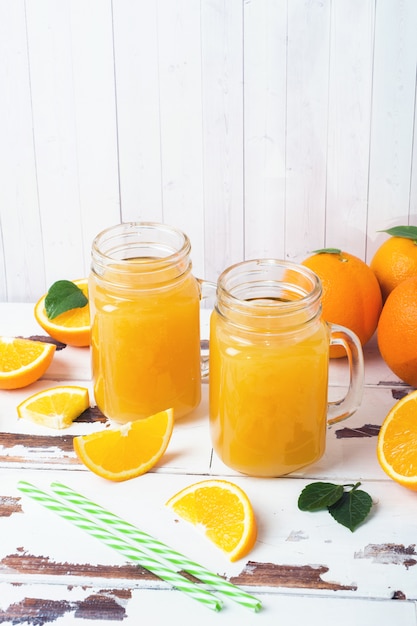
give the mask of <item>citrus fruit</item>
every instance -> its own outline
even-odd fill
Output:
[[[74,437],[73,443],[75,452],[83,464],[93,472],[100,476],[113,481],[123,481],[143,474],[152,468],[159,460],[166,450],[172,434],[174,421],[172,409],[167,409],[146,418],[124,424],[117,428],[108,429],[86,435]]]
[[[336,249],[317,251],[301,263],[306,266],[318,275],[322,284],[322,311],[323,317],[327,322],[342,325],[353,331],[358,337],[363,347],[375,332],[382,307],[382,297],[378,281],[372,269],[364,261],[353,255]],[[346,354],[341,346],[331,346],[330,357],[340,357]]]
[[[246,555],[254,546],[257,535],[257,526],[252,506],[245,492],[235,484],[224,480],[212,479],[193,484],[183,489],[169,499],[166,505],[174,511],[180,517],[194,525],[202,528],[207,538],[228,555],[231,561],[235,561]]]
[[[88,389],[76,386],[59,386],[41,391],[31,396],[18,405],[17,410],[19,417],[28,419],[38,424],[52,428],[59,429],[66,428],[90,406]]]
[[[378,435],[377,450],[377,458],[382,468],[388,476],[400,484],[413,490],[417,490],[417,422],[416,418],[417,410],[417,389],[402,398],[393,406],[385,418]]]
[[[413,387],[417,387],[417,277],[413,277],[402,282],[391,292],[386,301],[379,319],[377,337],[379,350],[383,359],[390,369],[402,380]]]
[[[39,299],[35,306],[34,313],[36,319],[39,324],[51,337],[60,342],[73,346],[81,347],[90,345],[90,317],[89,304],[83,307],[71,309],[62,313],[53,319],[48,318],[45,308],[45,300],[47,293]],[[72,281],[76,285],[82,290],[84,294],[88,297],[88,283],[87,279],[81,279]]]
[[[10,337],[0,337],[0,389],[15,389],[24,387],[36,381],[43,375],[49,366],[53,358],[56,349],[55,345],[39,341]]]
[[[373,270],[380,284],[383,300],[385,301],[391,291],[402,281],[413,276],[417,276],[417,227],[398,227],[385,232],[403,233],[407,236],[391,236],[381,244],[375,253],[369,265]]]

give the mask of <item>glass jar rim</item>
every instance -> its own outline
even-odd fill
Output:
[[[123,263],[129,264],[131,261],[120,256],[121,250],[125,248],[127,243],[133,245],[139,243],[142,245],[152,245],[159,244],[159,250],[167,252],[161,257],[154,257],[152,261],[159,259],[163,261],[179,255],[188,255],[191,249],[190,241],[187,235],[179,229],[163,223],[148,221],[138,221],[134,222],[124,222],[105,228],[94,237],[92,245],[92,251],[103,257]],[[177,239],[178,243],[174,248],[173,243],[168,244],[168,237],[172,240]],[[147,240],[144,236],[145,232],[151,234]],[[122,237],[124,237],[123,242],[115,243]],[[159,234],[156,238],[154,234]]]
[[[217,291],[217,308],[221,313],[223,308],[238,311],[241,321],[246,317],[250,326],[250,318],[258,315],[272,318],[290,316],[304,309],[310,309],[312,319],[320,310],[322,291],[322,285],[319,277],[311,270],[305,266],[291,261],[269,258],[246,260],[232,265],[223,271],[218,278]],[[291,278],[297,277],[297,282],[291,282]],[[282,279],[287,275],[287,283]]]
[[[98,233],[92,242],[91,253],[91,269],[94,274],[114,284],[119,284],[125,287],[132,276],[149,284],[159,285],[181,279],[191,268],[191,261],[190,257],[191,245],[188,236],[179,229],[163,223],[145,221],[141,222],[124,222],[107,228]]]

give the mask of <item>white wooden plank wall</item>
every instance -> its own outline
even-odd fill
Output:
[[[34,301],[58,278],[76,278],[88,274],[91,238],[104,227],[126,220],[161,220],[184,229],[192,239],[195,274],[214,280],[226,266],[246,258],[269,256],[300,260],[316,247],[341,247],[369,261],[384,236],[376,231],[401,223],[417,224],[417,141],[416,132],[417,6],[416,0],[137,0],[0,0],[0,301]]]

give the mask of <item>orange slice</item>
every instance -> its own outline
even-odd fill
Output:
[[[81,347],[90,345],[90,315],[89,304],[81,308],[75,308],[60,314],[52,320],[48,318],[45,308],[45,294],[36,304],[34,310],[35,317],[40,326],[52,337],[58,341],[73,346]],[[82,279],[73,281],[82,291],[88,298],[88,283],[87,279]]]
[[[417,490],[417,389],[402,398],[391,408],[382,425],[379,433],[377,445],[377,458],[382,468],[388,476],[400,484],[413,490]]]
[[[45,372],[51,363],[56,349],[55,345],[39,341],[9,337],[0,337],[0,389],[15,389],[27,386],[39,379]]]
[[[59,429],[66,428],[90,406],[88,389],[76,386],[59,386],[41,391],[31,396],[18,405],[17,410],[19,418],[23,418],[28,419],[38,424],[52,428]]]
[[[226,553],[231,561],[235,561],[246,555],[254,546],[257,535],[257,526],[253,509],[248,497],[242,489],[233,483],[223,480],[213,479],[195,483],[185,488],[169,499],[166,505],[170,508],[179,516],[192,524],[201,528],[209,540]]]
[[[74,437],[73,443],[76,454],[84,465],[98,475],[113,481],[123,481],[143,474],[155,466],[166,450],[172,434],[174,422],[173,409],[167,409],[146,418],[124,424],[117,428],[109,429],[81,436]]]

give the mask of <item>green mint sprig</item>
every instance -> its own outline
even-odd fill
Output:
[[[342,485],[324,482],[318,482],[307,485],[302,491],[298,500],[298,508],[303,511],[315,511],[327,509],[335,520],[349,529],[353,532],[367,517],[370,512],[372,505],[372,499],[370,495],[362,490],[358,489],[361,483]],[[346,490],[349,486],[350,490]]]
[[[73,282],[66,280],[59,280],[52,284],[45,298],[45,310],[48,318],[53,319],[62,313],[75,308],[82,308],[87,305],[88,299],[80,288]]]

